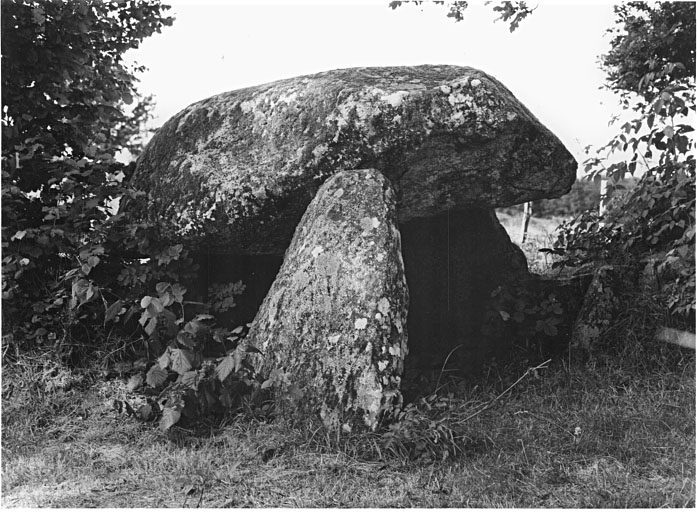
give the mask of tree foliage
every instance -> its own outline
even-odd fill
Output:
[[[612,49],[601,59],[607,75],[606,87],[618,94],[624,108],[635,112],[635,119],[624,123],[615,137],[602,147],[585,164],[585,169],[594,178],[604,174],[612,183],[642,167],[650,173],[674,168],[667,163],[686,162],[694,168],[694,159],[690,152],[694,145],[693,130],[695,107],[695,2],[666,2],[654,4],[632,2],[615,7],[617,26],[609,31],[614,37],[611,43]],[[608,157],[622,153],[626,158],[607,165]]]
[[[25,330],[31,336],[47,332],[46,314],[56,319],[72,294],[75,307],[98,298],[97,289],[92,281],[66,278],[65,272],[76,268],[86,276],[103,261],[104,249],[88,248],[90,238],[110,217],[114,200],[124,194],[123,180],[131,168],[115,161],[115,154],[125,149],[137,152],[142,124],[149,115],[152,100],[140,96],[136,90],[138,67],[128,67],[123,60],[124,53],[172,22],[160,0],[125,0],[104,2],[100,0],[67,1],[7,0],[2,3],[2,211],[3,277],[3,314],[5,325]]]
[[[607,87],[618,94],[625,109],[634,112],[635,118],[623,124],[617,134],[584,163],[589,177],[598,180],[605,177],[611,186],[643,169],[643,176],[631,193],[613,203],[604,218],[589,212],[561,228],[557,248],[565,251],[564,265],[589,262],[619,264],[626,268],[645,266],[650,261],[656,261],[656,273],[661,276],[662,284],[659,298],[671,313],[691,323],[695,307],[695,162],[694,153],[695,77],[695,2],[647,4],[641,1],[615,6],[616,27],[609,31],[614,35],[609,53],[601,59],[607,75]]]
[[[602,57],[602,65],[607,74],[607,86],[627,100],[633,94],[641,96],[644,101],[650,102],[663,90],[681,84],[688,84],[695,75],[695,2],[664,2],[658,7],[642,2],[627,2],[614,7],[617,25],[607,31],[614,36],[611,42],[611,50]]]
[[[491,9],[499,15],[494,21],[509,22],[509,28],[511,32],[515,31],[519,26],[520,22],[533,12],[537,7],[530,9],[525,1],[513,1],[505,0],[500,2]],[[465,12],[469,5],[469,1],[449,1],[447,4],[448,10],[447,17],[454,19],[455,22],[463,21],[465,17]],[[394,0],[389,3],[390,8],[395,9],[403,5],[411,4],[417,6],[422,4],[423,0]],[[447,3],[443,0],[439,0],[431,3],[442,6]],[[492,0],[487,0],[485,4],[491,4]]]

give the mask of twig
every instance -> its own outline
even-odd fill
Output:
[[[196,508],[200,508],[200,507],[204,493],[205,481],[202,481],[201,488],[201,490],[199,500],[196,506]]]
[[[486,404],[479,410],[473,413],[460,422],[465,422],[480,414],[484,411],[488,409],[497,401],[501,398],[512,389],[525,378],[529,374],[537,370],[542,369],[549,363],[552,361],[549,359],[533,368],[528,368],[528,370],[504,391],[496,397]]]
[[[451,350],[447,356],[444,362],[436,384],[436,387],[434,393],[436,393],[439,389],[439,384],[444,371],[449,359],[451,356],[455,351],[463,346],[463,344],[460,344]]]

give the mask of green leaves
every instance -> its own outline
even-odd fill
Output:
[[[198,391],[198,387],[200,383],[205,379],[204,375],[199,371],[188,371],[181,375],[181,380],[182,384],[194,390],[194,391]]]
[[[56,310],[43,309],[41,322],[52,330],[67,330],[71,336],[80,331],[94,337],[93,326],[116,320],[120,308],[108,309],[107,320],[98,315],[98,297],[113,303],[114,295],[103,295],[111,284],[105,264],[119,259],[82,249],[95,241],[99,246],[107,237],[100,230],[107,223],[114,200],[126,194],[123,180],[114,178],[128,167],[115,162],[112,156],[125,147],[136,155],[141,141],[141,126],[149,115],[151,101],[138,95],[135,89],[137,78],[123,63],[122,54],[173,21],[164,15],[167,8],[155,0],[136,2],[39,2],[24,0],[9,0],[2,3],[2,89],[3,93],[2,178],[3,256],[12,258],[3,265],[3,292],[12,293],[12,301],[3,301],[3,317],[11,320],[13,329],[25,329],[39,304],[50,303],[65,295],[72,296],[71,307],[81,310],[70,317],[71,322],[83,324],[81,329],[67,328]],[[122,251],[131,241],[125,236],[123,244],[114,244]],[[123,107],[130,101],[136,104],[131,113]],[[63,277],[76,268],[80,273]]]
[[[240,343],[226,356],[222,359],[216,368],[216,375],[221,382],[234,372],[234,373],[238,374],[247,366],[252,367],[246,362],[247,354],[255,353],[260,354],[262,353],[253,345],[246,343]]]
[[[487,305],[487,320],[483,329],[484,334],[496,336],[509,336],[519,343],[524,343],[530,348],[532,344],[540,342],[542,336],[554,337],[559,333],[557,327],[564,322],[568,315],[555,293],[550,293],[542,289],[531,288],[527,285],[512,285],[500,286],[493,291]],[[501,321],[503,321],[503,332],[501,332]]]
[[[178,283],[172,284],[165,282],[159,282],[156,286],[156,290],[164,307],[167,307],[175,303],[183,304],[184,296],[187,290],[185,287]]]
[[[509,29],[511,33],[517,29],[521,21],[531,14],[537,7],[529,9],[525,1],[518,1],[514,2],[508,1],[501,1],[499,5],[493,7],[493,10],[499,14],[499,18],[496,19],[505,22],[511,20]]]
[[[117,300],[105,310],[104,319],[104,323],[109,322],[115,320],[121,311],[124,304],[122,300]]]
[[[224,284],[215,283],[209,287],[209,293],[211,305],[214,312],[223,312],[233,308],[235,305],[235,297],[243,293],[245,289],[245,285],[240,281]]]
[[[611,205],[605,217],[587,213],[571,222],[560,226],[555,247],[564,250],[564,259],[554,265],[610,264],[622,268],[645,267],[646,261],[658,257],[673,270],[668,271],[660,270],[661,277],[656,297],[660,299],[671,314],[684,319],[690,318],[694,311],[695,247],[694,242],[695,210],[695,159],[689,157],[683,162],[668,161],[662,165],[655,167],[640,180],[636,187]]]
[[[155,388],[160,386],[164,383],[169,373],[158,364],[151,367],[146,376],[146,383],[150,386]]]
[[[98,288],[90,281],[80,278],[73,281],[72,287],[71,308],[74,309],[83,305],[97,298]]]
[[[191,353],[187,351],[180,349],[172,349],[170,352],[170,361],[171,369],[177,373],[181,375],[189,371],[192,367],[192,360],[193,358]]]
[[[180,420],[181,416],[181,412],[178,410],[170,408],[164,408],[162,412],[162,416],[159,425],[160,429],[164,431],[168,430]]]
[[[525,1],[500,1],[498,6],[493,7],[494,12],[498,12],[499,16],[495,21],[501,20],[505,22],[511,20],[510,25],[510,31],[513,32],[517,29],[521,21],[531,14],[537,7],[530,9],[527,5]],[[469,5],[467,0],[448,1],[448,12],[446,16],[453,19],[456,23],[464,20],[464,14]],[[422,0],[394,0],[389,2],[389,7],[393,10],[405,4],[411,4],[417,6],[423,4]],[[431,2],[438,5],[443,5],[445,2],[441,0]],[[488,0],[485,4],[492,3]]]
[[[695,30],[695,3],[667,2],[652,4],[641,2],[624,3],[614,7],[617,26],[609,31],[615,36],[611,41],[611,50],[601,58],[603,67],[607,74],[608,87],[627,98],[633,93],[639,94],[647,101],[652,101],[663,90],[672,85],[687,83],[695,74],[695,57],[694,52]]]
[[[219,364],[216,368],[216,376],[222,383],[234,370],[235,372],[236,362],[232,353],[222,359]]]
[[[123,54],[172,21],[158,0],[115,2],[45,2],[9,0],[2,4],[2,90],[3,94],[2,165],[3,317],[14,323],[9,327],[28,343],[65,341],[65,345],[92,347],[103,340],[123,339],[130,346],[145,337],[145,345],[132,347],[149,355],[136,365],[123,363],[118,371],[128,393],[157,393],[167,398],[160,426],[167,431],[184,416],[210,412],[219,408],[223,395],[229,407],[240,406],[240,394],[253,384],[253,369],[245,363],[246,351],[239,347],[243,333],[215,328],[211,313],[235,308],[235,298],[245,289],[241,281],[213,286],[214,306],[192,301],[185,286],[197,272],[197,265],[183,244],[162,244],[157,224],[133,219],[127,207],[115,212],[116,205],[147,200],[147,194],[126,186],[135,166],[117,163],[113,156],[125,148],[137,156],[143,141],[142,125],[149,117],[154,102],[137,94],[135,71],[124,67]],[[151,400],[139,408],[122,403],[128,413],[145,421],[160,416],[160,406]],[[215,371],[221,354],[233,350],[232,366],[223,384]],[[134,331],[131,321],[139,318],[140,328]],[[152,365],[153,351],[159,360]]]
[[[167,247],[166,249],[156,256],[157,261],[159,265],[165,265],[175,260],[179,259],[182,252],[183,246],[181,243],[176,245]]]

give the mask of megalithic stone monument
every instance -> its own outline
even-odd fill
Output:
[[[446,65],[338,70],[280,81],[221,94],[189,106],[163,125],[139,159],[131,184],[149,192],[145,202],[126,204],[135,214],[158,224],[163,237],[198,251],[205,260],[208,275],[247,282],[250,320],[264,300],[251,329],[255,338],[276,347],[257,363],[262,376],[281,363],[276,356],[289,348],[272,341],[274,329],[268,326],[273,296],[291,300],[287,290],[311,272],[368,265],[369,253],[349,256],[355,226],[375,217],[381,229],[369,233],[376,245],[392,248],[385,265],[372,267],[372,278],[353,282],[342,273],[328,289],[341,294],[364,281],[354,309],[337,316],[337,324],[322,324],[328,310],[350,308],[350,301],[339,303],[319,299],[300,316],[292,305],[280,312],[286,329],[316,333],[329,332],[353,358],[365,357],[354,348],[370,342],[372,363],[346,360],[346,368],[379,368],[381,347],[407,345],[409,354],[402,363],[408,368],[437,367],[452,353],[451,363],[462,368],[474,368],[506,343],[481,342],[482,304],[496,286],[528,275],[525,258],[499,224],[492,209],[566,194],[575,179],[577,163],[559,140],[495,78],[473,68]],[[387,403],[396,403],[401,353],[388,361],[388,384],[365,387],[383,395],[372,402],[359,398],[355,380],[342,390],[328,391],[331,378],[307,384],[305,404],[321,413],[329,426],[353,417],[372,429]],[[356,333],[355,324],[373,305],[377,307],[401,269],[393,252],[399,244],[390,223],[397,226],[409,299],[406,329],[396,334],[375,330]],[[325,257],[303,261],[305,252],[301,218],[307,233],[321,233],[349,245],[335,247],[338,260]],[[394,213],[389,199],[374,200],[385,209],[381,216],[345,210],[354,202],[368,207],[363,199],[376,196],[378,189],[394,193]],[[316,210],[318,203],[343,212],[352,220],[341,223]],[[329,206],[327,197],[317,194],[323,185],[346,193]],[[389,318],[396,318],[403,301],[390,301]],[[293,357],[312,358],[313,352],[300,355],[291,350]],[[344,240],[335,233],[345,228]],[[312,343],[331,343],[317,337]]]

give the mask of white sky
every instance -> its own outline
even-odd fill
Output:
[[[611,115],[620,111],[615,96],[600,88],[605,76],[598,68],[598,56],[609,49],[609,37],[604,35],[613,22],[612,5],[606,2],[557,2],[541,0],[538,9],[511,34],[506,23],[493,21],[497,15],[481,1],[471,1],[462,23],[446,17],[447,7],[425,3],[421,6],[405,5],[395,10],[388,8],[389,0],[284,2],[219,0],[164,0],[173,6],[169,13],[177,17],[173,25],[144,41],[140,48],[127,54],[127,60],[147,66],[149,70],[142,74],[139,89],[142,93],[155,95],[157,105],[152,126],[156,127],[190,104],[218,93],[289,77],[346,67],[433,64],[466,65],[481,69],[499,79],[551,130],[559,137],[581,163],[584,159],[583,148],[587,145],[601,146],[618,130],[607,125]]]

